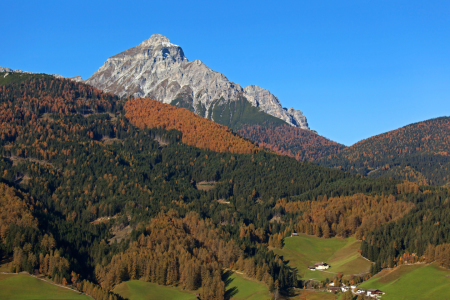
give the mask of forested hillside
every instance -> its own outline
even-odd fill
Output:
[[[224,299],[225,287],[222,275],[226,269],[240,270],[248,276],[266,284],[270,291],[288,292],[293,287],[302,286],[302,280],[283,258],[269,251],[269,246],[282,247],[284,237],[296,230],[327,237],[327,225],[330,236],[365,235],[363,254],[385,267],[389,258],[380,251],[383,243],[395,244],[394,261],[413,250],[421,256],[430,244],[436,246],[450,242],[447,225],[450,213],[448,189],[420,188],[416,185],[387,178],[366,178],[266,151],[235,135],[228,129],[197,117],[190,118],[186,110],[168,106],[155,107],[150,99],[124,100],[83,84],[39,74],[9,74],[10,81],[0,85],[0,177],[0,205],[1,255],[11,258],[10,271],[26,271],[44,274],[58,283],[69,284],[92,295],[96,299],[120,299],[110,291],[123,280],[140,279],[162,285],[175,285],[200,293],[203,299]],[[397,240],[421,229],[423,237],[416,241]],[[442,224],[442,231],[435,239],[431,224]],[[380,216],[375,213],[378,209],[390,211]],[[407,235],[397,235],[400,227]],[[138,112],[147,111],[152,119]],[[388,236],[382,233],[388,230],[394,233]],[[206,182],[210,188],[202,188]]]
[[[372,137],[357,143],[343,150],[339,153],[322,158],[318,163],[322,166],[333,167],[371,177],[392,177],[402,180],[406,180],[424,184],[443,186],[450,186],[450,117],[442,117],[404,126],[405,127]]]
[[[245,153],[249,154],[258,152],[259,148],[250,142],[238,136],[228,128],[224,126],[199,116],[185,109],[180,109],[170,105],[153,100],[140,98],[127,101],[125,108],[126,113],[125,117],[134,125],[140,128],[159,128],[167,130],[179,130],[182,134],[182,143],[200,148],[212,150],[218,152]]]
[[[252,125],[248,124],[240,128],[237,132],[243,136],[259,143],[259,145],[266,147],[282,155],[293,157],[300,161],[314,161],[323,157],[336,154],[343,150],[345,146],[327,139],[319,135],[312,131],[287,125],[282,125],[266,122]]]

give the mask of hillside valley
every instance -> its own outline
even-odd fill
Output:
[[[358,274],[353,280],[360,282],[386,268],[401,265],[406,261],[429,262],[447,268],[448,246],[450,242],[450,192],[447,188],[423,185],[386,177],[366,177],[300,160],[318,159],[314,153],[315,137],[304,135],[311,148],[296,159],[286,156],[241,137],[230,129],[187,110],[146,98],[121,98],[80,82],[48,75],[16,72],[0,78],[0,177],[0,255],[6,272],[17,273],[24,271],[43,277],[59,285],[72,287],[97,299],[124,299],[118,290],[132,288],[137,280],[158,288],[162,294],[175,290],[189,297],[197,293],[201,299],[230,299],[252,295],[251,289],[288,298],[308,283],[306,265],[325,258],[346,276],[341,281]],[[319,289],[336,278],[336,274],[330,273],[307,284]],[[328,157],[348,151],[327,140],[321,141],[336,150],[320,152]],[[329,253],[312,253],[326,244],[332,245]],[[438,125],[429,125],[430,131],[447,126],[445,117]],[[234,286],[224,275],[234,271]],[[298,240],[288,237],[294,232],[302,235]],[[444,142],[440,141],[431,147],[434,151]],[[257,127],[247,132],[259,132]]]

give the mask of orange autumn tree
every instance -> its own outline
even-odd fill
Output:
[[[0,182],[0,236],[2,241],[5,241],[9,231],[9,229],[12,224],[25,227],[32,227],[36,228],[38,224],[37,220],[32,215],[33,206],[29,204],[34,201],[29,195],[21,193],[21,192]]]
[[[387,196],[371,196],[360,193],[350,196],[344,196],[336,197],[318,196],[315,201],[297,201],[289,202],[285,199],[278,199],[275,209],[281,207],[288,213],[301,213],[294,222],[293,231],[328,238],[334,236],[346,236],[355,235],[356,239],[361,239],[369,232],[377,228],[381,225],[385,223],[397,220],[406,214],[414,207],[413,203],[400,200],[396,200],[395,196],[391,195]]]
[[[182,132],[182,142],[189,145],[218,152],[227,152],[243,154],[250,154],[255,153],[262,149],[249,141],[240,137],[227,127],[201,117],[185,109],[176,107],[153,100],[149,99],[138,98],[127,101],[124,107],[126,112],[125,117],[134,125],[140,128],[160,128],[168,130],[174,129]]]

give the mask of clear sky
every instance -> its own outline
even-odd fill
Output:
[[[311,128],[327,138],[348,145],[371,136],[431,118],[450,115],[450,1],[381,0],[327,1],[316,0],[274,1],[115,1],[26,1],[16,0],[2,2],[2,24],[0,54],[0,66],[28,71],[88,78],[111,56],[137,45],[155,33],[164,34],[174,43],[181,46],[189,60],[200,59],[211,68],[224,74],[228,79],[244,86],[254,84],[269,90],[279,98],[284,107],[292,107],[303,111]]]

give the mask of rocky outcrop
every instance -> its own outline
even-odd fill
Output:
[[[198,114],[204,117],[210,117],[211,106],[222,105],[239,99],[243,96],[254,106],[271,115],[281,119],[293,126],[309,129],[306,120],[301,111],[283,109],[278,99],[268,91],[254,85],[243,88],[238,84],[230,81],[222,74],[212,70],[199,60],[189,62],[180,46],[172,44],[168,38],[158,34],[154,34],[139,45],[111,57],[85,82],[100,89],[122,96],[148,97],[166,103],[171,103],[176,99],[181,99],[192,102],[188,105]]]
[[[0,72],[4,72],[17,73],[29,73],[31,72],[26,72],[18,69],[14,70],[6,67],[0,67]]]
[[[292,108],[287,109],[282,107],[280,102],[278,98],[272,94],[267,90],[262,88],[255,85],[249,85],[243,89],[244,91],[244,95],[249,102],[254,106],[261,108],[265,112],[271,115],[281,119],[285,121],[289,124],[293,126],[298,127],[305,129],[309,129],[306,118],[300,110],[296,110]]]
[[[82,82],[84,81],[81,76],[67,77],[61,76],[63,75],[56,74],[52,74],[54,77],[59,78],[63,78],[71,80],[77,82]]]
[[[4,67],[0,67],[0,72],[13,72],[13,70],[9,68]]]

